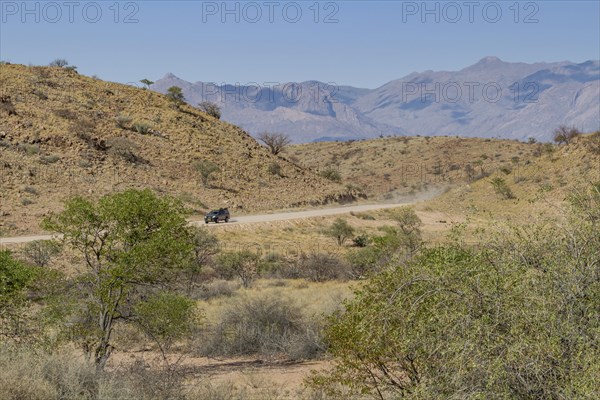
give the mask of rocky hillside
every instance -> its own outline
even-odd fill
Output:
[[[63,200],[73,195],[100,196],[107,193],[132,187],[148,188],[180,197],[191,209],[200,212],[207,208],[228,206],[235,213],[282,208],[352,199],[353,195],[341,186],[270,153],[240,128],[215,119],[188,105],[177,106],[162,94],[82,76],[69,69],[2,64],[0,71],[0,230],[4,235],[37,231],[40,218],[49,212],[60,208]],[[197,168],[199,163],[219,166],[205,184]]]
[[[511,220],[519,224],[532,222],[537,218],[543,220],[550,215],[564,215],[565,200],[573,193],[582,190],[591,184],[600,182],[600,131],[591,134],[581,135],[567,145],[531,145],[536,150],[532,157],[528,157],[512,167],[493,169],[463,185],[458,185],[435,199],[427,203],[425,207],[453,214],[470,215],[476,220],[496,220],[500,221]]]
[[[514,169],[536,158],[542,151],[539,143],[531,144],[509,140],[450,137],[396,137],[354,141],[312,143],[290,146],[285,153],[287,157],[305,167],[336,175],[343,183],[357,186],[371,198],[382,200],[418,196],[432,191],[438,192],[446,187],[470,182],[473,178],[482,173],[488,174],[505,168]]]
[[[575,189],[600,181],[600,132],[579,136],[566,145],[558,145],[547,143],[526,143],[510,140],[446,137],[398,137],[346,142],[314,143],[291,146],[286,151],[286,156],[302,165],[330,173],[340,179],[342,183],[356,185],[372,199],[387,200],[430,199],[421,204],[420,209],[464,216],[475,213],[480,220],[499,219],[512,219],[522,222],[531,215],[542,212],[551,213],[557,211],[568,194]]]

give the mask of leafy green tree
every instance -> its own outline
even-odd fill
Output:
[[[156,83],[148,79],[143,79],[139,81],[145,86],[146,89],[149,89],[152,84]]]
[[[224,253],[219,255],[216,260],[217,273],[218,271],[224,279],[231,279],[235,277],[240,278],[244,287],[248,288],[252,282],[258,275],[261,263],[261,259],[259,255],[247,250],[238,252]]]
[[[209,187],[210,181],[210,177],[215,173],[220,171],[220,168],[214,163],[210,161],[206,160],[201,160],[194,163],[194,168],[199,172],[201,176],[202,182],[205,187]]]
[[[416,252],[422,244],[421,232],[422,222],[414,210],[414,209],[407,207],[403,207],[397,209],[391,210],[389,214],[392,220],[395,221],[399,230],[399,235],[398,235],[401,245],[412,253]]]
[[[600,261],[600,221],[590,217],[587,209],[597,196],[593,188],[573,202],[573,212],[567,216],[568,223],[533,226],[517,226],[491,237],[482,249],[467,249],[457,244],[424,250],[412,261],[386,270],[370,279],[345,306],[345,310],[334,315],[326,330],[326,341],[335,360],[333,369],[312,377],[311,383],[338,395],[346,389],[360,396],[369,395],[381,399],[447,399],[454,398],[485,399],[491,398],[520,399],[573,399],[596,398],[600,384]]]
[[[38,274],[38,270],[29,266],[24,263],[13,258],[12,253],[6,249],[0,252],[0,335],[17,334],[16,330],[19,324],[18,322],[22,317],[21,311],[27,300],[26,295],[26,290],[32,283]]]
[[[146,300],[140,302],[135,305],[134,313],[135,317],[133,319],[147,336],[157,344],[165,362],[170,366],[168,361],[167,352],[175,340],[180,339],[190,333],[192,325],[195,306],[194,302],[190,298],[173,293],[167,292],[160,292],[151,296]]]
[[[339,246],[343,245],[347,239],[351,238],[354,234],[354,228],[348,224],[346,220],[339,218],[337,218],[332,225],[326,232],[329,236],[334,238]]]
[[[82,256],[85,272],[80,280],[80,308],[82,313],[79,322],[86,350],[92,355],[98,369],[103,369],[111,353],[112,334],[117,321],[130,321],[132,304],[140,299],[140,291],[173,281],[183,269],[189,266],[192,255],[192,243],[183,208],[179,202],[170,198],[159,198],[149,190],[129,190],[125,192],[107,195],[95,202],[79,197],[72,198],[66,202],[64,211],[46,218],[42,224],[45,229],[63,234],[64,242]]]
[[[171,86],[167,91],[167,98],[171,101],[174,106],[174,107],[179,108],[179,106],[185,102],[185,98],[183,93],[182,88],[181,88],[177,86]]]
[[[14,259],[11,252],[3,249],[0,253],[0,308],[11,304],[20,303],[24,298],[24,291],[37,275],[37,273],[35,269],[18,260]]]

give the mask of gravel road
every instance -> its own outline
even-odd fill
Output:
[[[206,226],[212,228],[225,225],[237,225],[258,223],[284,221],[346,214],[352,212],[364,212],[392,208],[410,204],[412,203],[398,203],[396,204],[375,204],[353,205],[328,208],[323,208],[300,211],[280,212],[265,214],[233,217],[228,224],[222,223],[216,224],[212,223],[205,225],[204,221],[191,220],[189,224]],[[55,235],[36,235],[30,236],[0,238],[0,249],[3,245],[16,244],[21,244],[39,240],[48,240],[59,237]]]

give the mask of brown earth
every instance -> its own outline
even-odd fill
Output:
[[[95,197],[129,188],[146,188],[180,197],[190,208],[199,212],[211,208],[227,206],[238,214],[243,213],[352,200],[359,194],[321,177],[314,172],[272,154],[240,128],[216,119],[188,105],[174,106],[166,96],[150,91],[82,76],[66,69],[54,67],[32,67],[2,64],[0,70],[0,229],[2,236],[39,232],[38,222],[45,215],[60,208],[66,198],[76,195]],[[218,164],[220,171],[212,176],[207,187],[202,184],[200,175],[193,165],[202,159]]]

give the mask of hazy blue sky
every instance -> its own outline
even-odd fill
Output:
[[[78,67],[81,73],[119,82],[132,82],[147,77],[155,81],[169,71],[189,81],[256,83],[315,80],[373,88],[415,71],[434,70],[457,70],[474,63],[485,56],[494,55],[506,61],[582,61],[600,58],[600,1],[465,1],[447,2],[375,1],[299,2],[277,1],[233,2],[182,1],[92,2],[85,1],[27,2],[0,0],[0,59],[23,64],[45,64],[58,57],[65,58]]]

